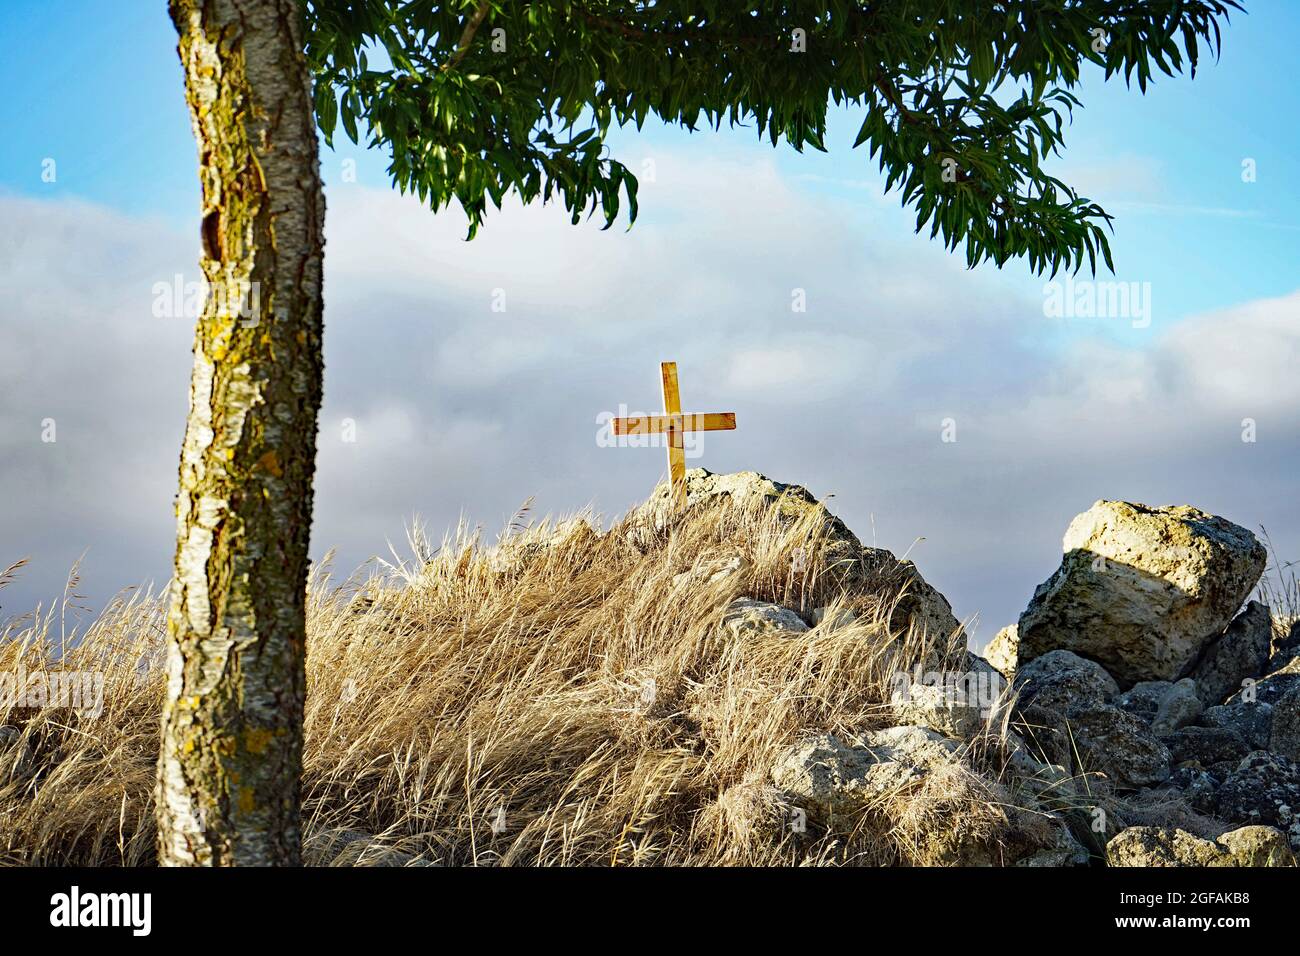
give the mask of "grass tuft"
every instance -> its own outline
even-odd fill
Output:
[[[893,625],[899,593],[848,589],[826,550],[832,532],[824,511],[733,505],[694,506],[687,517],[662,520],[642,508],[601,534],[594,515],[525,524],[522,512],[496,543],[463,526],[434,548],[420,531],[412,534],[413,560],[380,562],[336,585],[326,563],[311,575],[308,606],[308,684],[303,813],[306,859],[320,865],[698,865],[909,864],[943,862],[944,847],[1005,825],[1004,793],[965,765],[898,793],[837,832],[793,833],[769,771],[780,752],[805,734],[827,731],[848,736],[889,725],[890,675],[936,654],[927,637]],[[16,619],[0,632],[0,670],[99,669],[105,676],[104,710],[97,719],[53,707],[0,712],[0,864],[137,866],[154,863],[153,789],[164,681],[165,595],[136,592],[115,599],[81,634],[64,630],[66,606]],[[720,623],[726,604],[741,595],[779,602],[806,615],[824,604],[851,609],[858,619],[848,626],[820,626],[797,639],[736,639]]]

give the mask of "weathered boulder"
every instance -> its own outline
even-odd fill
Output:
[[[920,684],[915,684],[903,691],[895,692],[891,700],[893,716],[899,723],[924,727],[956,739],[970,739],[982,733],[986,728],[985,718],[979,706],[971,703],[952,693],[947,688]]]
[[[1086,866],[1090,863],[1090,852],[1072,836],[1068,828],[1062,825],[1055,830],[1051,844],[1015,861],[1014,867],[1063,867]]]
[[[1296,866],[1296,861],[1287,837],[1276,828],[1268,826],[1250,825],[1231,830],[1217,837],[1216,842],[1227,848],[1234,860],[1234,866],[1257,867]]]
[[[1013,624],[998,631],[984,650],[983,656],[989,663],[993,667],[1006,678],[1012,679],[1017,665],[1018,647],[1018,632],[1017,625]]]
[[[877,806],[917,799],[932,813],[938,801],[965,794],[958,799],[992,800],[1004,819],[991,833],[940,824],[931,831],[924,825],[911,836],[920,838],[924,845],[915,848],[920,861],[929,865],[988,866],[1021,863],[1028,865],[1071,865],[1084,862],[1087,856],[1069,835],[1061,818],[1049,813],[1032,813],[1015,806],[1004,789],[994,782],[977,780],[962,763],[958,743],[928,729],[915,726],[898,726],[864,734],[859,744],[850,744],[835,735],[821,734],[797,744],[776,760],[771,779],[784,799],[805,810],[809,818],[828,827],[850,831],[854,824],[853,815]],[[936,786],[941,797],[926,788]]]
[[[1143,722],[1118,708],[1103,704],[1073,709],[1067,720],[1077,749],[1082,771],[1101,771],[1117,788],[1131,789],[1160,783],[1170,775],[1170,753]]]
[[[1250,826],[1223,834],[1215,841],[1206,840],[1182,829],[1147,826],[1126,828],[1108,842],[1107,847],[1108,865],[1122,867],[1245,867],[1294,865],[1294,857],[1282,834],[1271,827]]]
[[[964,658],[966,669],[960,672],[941,671],[915,674],[901,673],[896,676],[890,693],[894,715],[900,724],[924,726],[956,739],[968,740],[987,731],[991,723],[997,720],[1006,701],[1006,680],[978,656],[967,652]]]
[[[1023,707],[1036,706],[1067,714],[1076,708],[1107,703],[1119,690],[1118,685],[1102,666],[1066,650],[1055,650],[1042,655],[1018,668],[1013,684],[1019,695],[1018,702]]]
[[[1226,864],[1227,852],[1213,842],[1194,835],[1182,829],[1150,826],[1137,826],[1124,829],[1107,843],[1107,864],[1118,867],[1201,867]]]
[[[1234,822],[1275,825],[1286,832],[1293,848],[1300,848],[1300,819],[1296,816],[1300,803],[1300,767],[1282,756],[1257,750],[1243,758],[1238,767],[1224,782],[1218,793],[1216,815],[1222,819]]]
[[[1038,588],[1018,623],[1019,664],[1056,649],[1072,650],[1099,662],[1124,685],[1151,679],[1177,680],[1221,632],[1258,581],[1265,565],[1266,551],[1252,533],[1231,522],[1187,506],[1158,508],[1118,501],[1101,501],[1072,521],[1063,539],[1064,557],[1059,569]]]
[[[1189,678],[1174,683],[1159,702],[1156,713],[1151,722],[1152,731],[1158,736],[1163,737],[1194,722],[1203,711],[1203,706],[1198,696],[1195,682]]]
[[[819,553],[819,577],[850,590],[883,591],[894,597],[891,624],[901,630],[914,627],[925,632],[936,646],[952,637],[964,642],[964,634],[945,597],[926,582],[912,561],[900,560],[887,550],[863,547],[852,531],[803,486],[778,482],[754,471],[721,474],[695,467],[686,472],[687,509],[726,502],[741,508],[765,509],[786,527],[821,525],[821,537],[808,545]],[[621,529],[627,542],[644,552],[654,538],[664,533],[683,517],[674,503],[667,484],[661,484],[647,501],[628,516]]]
[[[1233,694],[1227,701],[1229,705],[1238,703],[1275,705],[1292,690],[1300,686],[1300,658],[1296,658],[1285,665],[1279,670],[1271,672],[1257,680],[1248,678],[1244,683],[1242,689]]]
[[[999,709],[1004,705],[1011,685],[1006,678],[981,656],[968,651],[962,656],[968,677],[976,679],[987,701],[995,702]]]
[[[1035,799],[1047,802],[1072,803],[1076,794],[1075,780],[1066,766],[1042,760],[1038,749],[1016,731],[1010,730],[1005,736],[1006,769],[1017,788],[1027,790]]]
[[[1286,693],[1274,707],[1268,750],[1285,757],[1294,763],[1300,763],[1300,687],[1296,687]],[[1300,807],[1295,807],[1296,812],[1300,812]]]
[[[1174,685],[1168,681],[1141,681],[1119,695],[1113,701],[1114,705],[1132,714],[1145,722],[1150,723],[1154,720],[1161,701]]]
[[[923,578],[912,561],[897,559],[888,549],[862,548],[860,556],[862,580],[858,586],[869,591],[877,591],[898,595],[891,614],[890,625],[899,630],[906,630],[909,626],[921,633],[936,647],[945,647],[950,642],[956,642],[965,650],[965,635],[946,598]]]
[[[774,784],[790,799],[819,821],[827,824],[837,817],[863,810],[875,800],[918,781],[934,769],[954,763],[957,743],[934,731],[917,726],[900,726],[865,734],[861,745],[851,746],[832,734],[822,734],[800,742],[784,754],[775,764],[772,773]]]
[[[1235,730],[1226,727],[1214,728],[1210,727],[1186,726],[1165,737],[1163,741],[1169,749],[1172,761],[1175,765],[1193,763],[1203,768],[1208,768],[1228,762],[1239,763],[1251,750],[1249,743]]]
[[[1069,766],[1073,765],[1074,747],[1065,717],[1057,710],[1033,705],[1029,706],[1017,705],[1011,727],[1024,740],[1030,751],[1050,765]]]
[[[1269,749],[1274,707],[1268,703],[1237,701],[1231,703],[1208,708],[1201,716],[1199,723],[1205,727],[1230,729],[1237,733],[1255,750]]]
[[[774,514],[784,526],[802,523],[823,525],[825,536],[820,548],[828,572],[848,582],[861,577],[858,562],[861,545],[854,534],[804,487],[774,481],[756,472],[750,471],[717,475],[705,469],[692,468],[685,473],[688,511],[698,506],[711,506],[726,503],[742,509],[764,510]],[[636,547],[644,551],[656,536],[663,534],[683,518],[684,512],[676,506],[668,483],[659,485],[649,499],[632,512],[622,526],[624,537]]]
[[[1212,815],[1215,809],[1220,781],[1207,771],[1193,764],[1187,764],[1177,768],[1171,775],[1167,782],[1168,786],[1179,792],[1184,802],[1194,810],[1204,815]]]
[[[1012,802],[1038,813],[1047,812],[1059,818],[1072,837],[1070,843],[1081,848],[1084,854],[1104,852],[1105,838],[1118,830],[1111,829],[1118,820],[1116,815],[1095,815],[1089,808],[1090,800],[1096,796],[1097,780],[1085,780],[1071,772],[1066,765],[1049,763],[1041,759],[1038,749],[1014,730],[1008,730],[1002,738],[1005,761],[1002,777],[1012,794]],[[1025,860],[1017,865],[1072,865],[1085,862],[1082,857],[1072,856],[1070,863],[1047,863],[1048,854],[1035,861]]]
[[[1244,680],[1262,675],[1269,661],[1272,632],[1272,621],[1268,606],[1252,601],[1228,626],[1217,640],[1208,646],[1192,672],[1201,701],[1206,707],[1220,704],[1231,694],[1240,689]]]
[[[722,624],[733,636],[739,638],[761,636],[793,637],[808,631],[809,627],[795,612],[777,604],[746,598],[738,598],[729,605],[723,615]]]

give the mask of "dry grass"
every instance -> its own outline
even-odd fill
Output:
[[[794,519],[772,510],[714,506],[663,528],[634,513],[600,536],[581,518],[557,528],[546,522],[488,545],[464,528],[435,551],[415,538],[416,561],[386,565],[336,586],[320,571],[310,583],[304,813],[307,858],[315,864],[703,864],[937,863],[950,838],[972,830],[994,839],[1006,816],[986,778],[962,770],[886,801],[841,832],[792,833],[769,776],[774,757],[801,735],[818,730],[849,734],[888,725],[888,676],[933,650],[887,624],[897,594],[845,591],[824,559],[827,528],[814,513]],[[152,790],[162,690],[163,601],[141,594],[113,603],[83,634],[67,635],[53,611],[11,623],[0,636],[0,671],[57,667],[102,670],[106,675],[105,710],[96,720],[65,710],[0,710],[0,723],[18,729],[0,748],[0,863],[146,866],[154,861]],[[726,604],[741,594],[804,609],[839,602],[860,616],[851,627],[817,628],[799,639],[736,640],[719,625]],[[741,571],[712,581],[707,570],[739,554]]]
[[[1270,562],[1256,589],[1256,598],[1269,607],[1274,625],[1274,639],[1276,644],[1286,639],[1293,624],[1300,620],[1300,582],[1297,578],[1297,562],[1287,562],[1280,557],[1267,530],[1261,527],[1259,537],[1264,541],[1269,554]]]

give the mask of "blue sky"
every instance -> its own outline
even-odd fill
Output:
[[[1158,306],[1166,321],[1249,298],[1290,292],[1300,245],[1300,87],[1284,78],[1300,34],[1300,5],[1290,0],[1250,0],[1247,14],[1233,17],[1221,62],[1205,61],[1197,80],[1161,78],[1143,96],[1093,71],[1081,89],[1085,108],[1078,113],[1057,166],[1065,179],[1086,189],[1117,217],[1113,246],[1118,277],[1157,282],[1163,294]],[[10,94],[4,110],[6,137],[0,148],[0,189],[41,197],[74,195],[134,214],[155,215],[187,225],[195,221],[198,196],[193,143],[184,106],[174,33],[162,2],[123,0],[108,7],[94,0],[7,0],[0,8],[0,36],[7,38],[0,62],[0,83]],[[784,146],[773,151],[780,170],[848,204],[872,202],[879,194],[879,178],[864,152],[849,149],[861,118],[844,109],[833,124],[828,154],[796,154]],[[627,162],[660,144],[689,144],[700,151],[769,152],[748,129],[689,135],[670,128],[639,136],[615,135],[612,149]],[[385,177],[383,155],[358,149],[340,136],[338,152],[323,159],[327,180],[338,167],[331,159],[357,158],[361,179],[379,184]],[[58,186],[41,183],[41,163],[46,156],[58,159]],[[1257,160],[1257,182],[1242,183],[1240,163],[1247,157]],[[1035,284],[1022,266],[1004,269],[1008,281]],[[890,229],[905,236],[911,215],[900,210]],[[648,202],[643,213],[649,222],[657,210]],[[94,22],[94,31],[71,27]]]
[[[1056,172],[1113,213],[1117,278],[1151,285],[1153,323],[1045,320],[1042,281],[1018,263],[969,271],[911,228],[912,215],[884,196],[866,152],[848,149],[861,119],[837,113],[825,155],[770,148],[745,129],[695,134],[660,128],[616,133],[611,147],[634,171],[654,157],[661,181],[643,186],[641,219],[630,233],[569,226],[560,211],[506,209],[469,245],[457,212],[434,217],[388,189],[384,157],[346,144],[322,154],[329,212],[326,276],[327,372],[316,539],[350,563],[401,539],[403,523],[421,512],[436,536],[464,512],[493,529],[529,494],[543,512],[595,505],[615,514],[643,495],[661,464],[655,454],[593,449],[589,421],[621,400],[650,406],[658,360],[678,357],[687,404],[738,410],[741,430],[713,441],[701,463],[718,471],[751,467],[829,494],[860,536],[903,553],[925,538],[914,558],[963,615],[981,614],[984,638],[1009,621],[1052,567],[1066,523],[1100,496],[1195,504],[1271,532],[1289,557],[1300,557],[1295,411],[1300,231],[1300,89],[1288,73],[1300,35],[1300,3],[1252,0],[1227,30],[1221,62],[1203,61],[1197,80],[1160,78],[1145,95],[1089,74]],[[171,25],[162,2],[6,2],[0,6],[0,214],[10,245],[0,245],[0,332],[12,347],[0,359],[0,471],[9,499],[0,511],[0,563],[30,553],[34,569],[6,595],[6,611],[56,592],[71,561],[89,547],[87,589],[96,596],[168,571],[171,496],[188,370],[188,329],[148,323],[151,283],[196,268],[198,217],[196,162]],[[498,286],[509,288],[518,311],[485,325],[480,304]],[[357,418],[371,444],[344,449],[329,431],[342,416]],[[59,411],[58,452],[30,441],[47,408]],[[790,288],[808,287],[810,315],[790,325]],[[1244,416],[1260,418],[1260,442],[1245,448],[1237,435]],[[963,438],[940,445],[938,421],[953,415]],[[95,498],[88,468],[113,490],[110,502]],[[343,160],[357,160],[357,185],[339,182]],[[57,161],[56,182],[41,181],[44,159]],[[1256,182],[1241,181],[1245,158],[1255,160]]]

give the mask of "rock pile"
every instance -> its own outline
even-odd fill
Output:
[[[1199,816],[1200,835],[1174,827],[1134,827],[1114,835],[1107,846],[1111,862],[1120,865],[1249,865],[1286,859],[1300,847],[1300,755],[1295,746],[1300,669],[1292,652],[1294,627],[1285,635],[1266,606],[1252,600],[1241,608],[1265,569],[1265,549],[1248,530],[1190,507],[1157,508],[1103,500],[1069,524],[1061,567],[1037,589],[1017,625],[1001,630],[989,647],[989,657],[1019,692],[1014,708],[1021,718],[1036,718],[1050,742],[1072,741],[1076,773],[1095,774],[1132,799],[1150,796],[1180,802]],[[1240,851],[1241,843],[1263,839],[1268,851]],[[1216,827],[1247,827],[1233,833],[1206,840]]]
[[[1266,551],[1250,531],[1189,506],[1158,508],[1102,500],[1068,525],[1061,566],[1036,592],[1017,624],[998,632],[983,658],[964,651],[965,636],[948,603],[910,563],[861,544],[843,524],[829,515],[829,547],[847,586],[901,589],[896,624],[929,634],[950,664],[941,674],[904,674],[890,701],[894,726],[867,726],[857,733],[810,733],[775,759],[770,780],[787,801],[819,825],[829,827],[877,808],[910,789],[973,773],[991,802],[1010,808],[1000,839],[956,839],[942,861],[957,864],[1073,865],[1108,861],[1113,865],[1293,865],[1300,835],[1300,626],[1283,633],[1267,607],[1247,599],[1263,575]],[[766,501],[788,521],[825,509],[803,488],[775,483],[754,473],[718,477],[696,469],[688,475],[688,500]],[[792,610],[742,597],[725,614],[724,625],[736,638],[816,639],[822,614],[804,617]]]
[[[1266,550],[1248,530],[1190,507],[1151,508],[1126,502],[1100,501],[1071,522],[1064,537],[1064,557],[1058,570],[1037,589],[1017,626],[1018,663],[1061,648],[1100,662],[1119,682],[1129,685],[1141,680],[1179,680],[1206,658],[1206,647],[1228,637],[1223,630],[1259,580],[1265,566]],[[1247,664],[1247,649],[1234,647],[1215,654],[1206,666]],[[1244,674],[1233,673],[1222,675],[1235,685]]]
[[[689,506],[707,506],[724,502],[742,508],[767,506],[782,524],[820,524],[823,538],[816,543],[826,574],[847,591],[887,591],[895,596],[891,624],[901,630],[913,627],[939,641],[954,638],[964,641],[963,631],[944,595],[927,583],[911,561],[901,560],[886,549],[863,546],[853,533],[804,487],[774,481],[756,472],[715,474],[703,469],[690,469],[687,474],[687,500]],[[639,511],[641,520],[629,522],[631,543],[638,546],[649,531],[663,528],[673,520],[674,505],[666,486],[661,486]],[[725,573],[726,569],[708,568],[700,571],[709,576]],[[748,607],[746,613],[761,613],[758,608]]]

